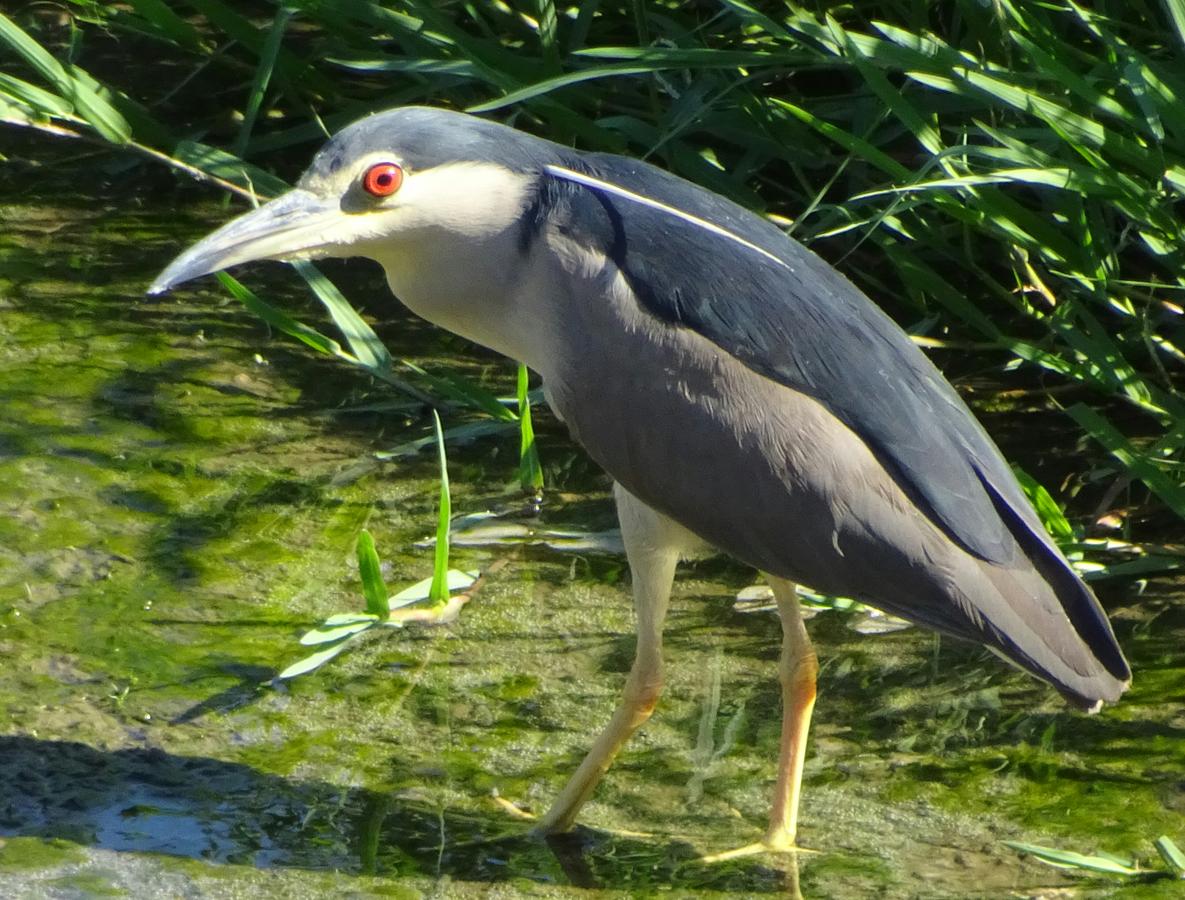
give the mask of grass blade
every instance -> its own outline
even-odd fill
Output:
[[[380,562],[373,539],[368,531],[362,530],[358,537],[356,549],[360,574],[367,612],[384,620],[389,617],[390,608],[388,604],[389,594],[382,575]]]
[[[293,266],[304,279],[317,297],[328,310],[336,325],[342,332],[359,363],[377,372],[389,372],[392,360],[385,346],[374,331],[362,318],[331,281],[309,262],[293,262]]]
[[[132,130],[124,116],[97,93],[79,76],[74,75],[9,18],[0,13],[0,43],[6,43],[21,57],[73,107],[74,111],[105,139],[116,144],[125,144],[131,139]]]
[[[560,70],[560,50],[558,40],[558,16],[554,0],[536,0],[538,13],[538,35],[544,61],[548,71],[556,72]]]
[[[497,420],[504,422],[515,422],[517,418],[514,412],[505,406],[498,397],[467,379],[447,373],[431,373],[407,359],[401,359],[400,364],[408,368],[427,381],[432,388],[442,395],[454,399],[467,406],[484,412]]]
[[[1005,845],[1021,853],[1032,856],[1042,862],[1058,868],[1083,870],[1116,875],[1136,875],[1141,874],[1140,870],[1130,865],[1102,855],[1088,855],[1035,845],[1011,841],[1003,841]]]
[[[520,433],[520,451],[519,474],[520,484],[524,490],[539,494],[543,487],[543,473],[534,434],[531,416],[531,405],[529,395],[529,373],[525,364],[519,363],[517,377],[518,414]]]
[[[288,22],[294,11],[282,6],[276,12],[261,51],[240,129],[230,150],[237,156],[242,156],[249,141],[254,125],[268,88]]]
[[[48,126],[43,122],[44,116],[39,110],[15,98],[0,91],[0,123],[22,127],[57,127],[55,126]]]
[[[30,83],[0,72],[0,95],[6,95],[19,103],[46,117],[73,119],[73,108],[62,98]]]
[[[210,23],[223,31],[226,35],[257,56],[262,56],[268,36],[247,17],[239,13],[220,0],[188,0],[188,5],[198,10]],[[288,50],[280,49],[276,55],[275,68],[281,76],[301,85],[304,89],[330,96],[337,93],[332,82],[306,60],[300,58]]]
[[[254,314],[278,330],[293,337],[320,352],[356,363],[356,359],[344,351],[340,344],[310,327],[296,320],[283,311],[261,299],[253,292],[232,276],[225,272],[218,272],[216,276],[226,289],[248,309]]]
[[[445,430],[446,440],[454,446],[468,444],[483,438],[508,434],[512,429],[517,427],[516,423],[502,420],[487,420],[470,421]],[[407,441],[383,451],[376,451],[373,455],[377,461],[389,461],[404,458],[413,457],[435,443],[434,434]]]
[[[1164,4],[1168,12],[1174,28],[1183,48],[1185,48],[1185,0],[1164,0]]]
[[[414,584],[392,596],[390,600],[390,609],[394,610],[427,600],[431,597],[432,584],[436,576],[432,576]],[[464,572],[450,568],[447,573],[446,585],[450,593],[470,587],[477,579],[479,572]]]
[[[330,616],[323,622],[321,627],[335,627],[343,625],[349,625],[367,622],[374,622],[375,618],[372,614],[366,613],[339,613]]]
[[[788,68],[796,62],[813,62],[813,58],[803,54],[794,57],[784,53],[775,54],[767,51],[745,51],[704,48],[660,47],[656,46],[634,47],[625,46],[617,47],[604,46],[583,49],[571,54],[576,57],[594,59],[611,59],[641,64],[650,64],[654,71],[673,68],[750,68],[775,66]]]
[[[1065,411],[1093,438],[1114,456],[1131,475],[1141,481],[1179,516],[1185,518],[1185,488],[1175,483],[1159,468],[1155,462],[1133,446],[1126,437],[1099,413],[1083,404],[1074,404]]]
[[[1163,834],[1155,842],[1156,849],[1176,878],[1185,880],[1185,854],[1169,836]]]
[[[857,42],[849,40],[847,34],[835,20],[828,16],[827,24],[844,48],[845,53],[872,90],[914,136],[917,141],[935,157],[941,159],[943,144],[935,123],[926,119],[897,87],[893,85],[881,70],[866,59]]]
[[[353,636],[349,636],[338,643],[323,650],[318,651],[302,659],[283,670],[276,677],[283,680],[290,679],[315,670],[336,657],[348,647]]]
[[[177,142],[172,151],[172,156],[185,164],[215,177],[239,186],[261,199],[268,199],[289,190],[289,186],[285,181],[227,152],[196,141],[184,140]]]
[[[129,0],[129,4],[142,19],[164,38],[191,51],[200,51],[202,42],[200,36],[196,29],[179,16],[162,0]]]
[[[324,624],[308,632],[301,637],[300,642],[304,646],[314,646],[334,642],[361,632],[377,624],[379,619],[374,616],[370,616],[366,620],[335,626],[328,626]]]
[[[451,498],[443,433],[438,413],[433,409],[433,418],[437,444],[440,475],[440,488],[436,542],[434,550],[434,570],[429,595],[430,602],[434,604],[445,604],[449,597],[448,561],[449,557],[449,531],[451,516]]]
[[[294,319],[286,313],[263,300],[227,273],[219,272],[217,276],[224,286],[253,313],[269,324],[314,349],[365,370],[375,377],[425,404],[431,404],[435,399],[399,378],[388,370],[377,369],[363,362],[343,348],[337,341]],[[343,297],[340,302],[346,303]]]
[[[1013,466],[1013,471],[1026,495],[1037,512],[1042,523],[1058,542],[1062,543],[1075,540],[1075,533],[1061,508],[1054,500],[1043,485],[1019,467]]]
[[[483,113],[500,109],[548,94],[561,88],[589,81],[611,77],[648,74],[654,71],[653,66],[640,66],[629,64],[623,64],[590,68],[545,79],[509,92],[498,98],[469,106],[466,111],[472,113]]]

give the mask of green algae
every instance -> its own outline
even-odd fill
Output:
[[[128,895],[128,890],[114,884],[109,875],[104,872],[87,872],[61,876],[45,880],[44,886],[54,893],[61,895],[88,897],[119,897]]]
[[[0,839],[0,871],[10,872],[25,869],[39,869],[84,861],[86,853],[72,842],[60,838],[6,837]]]

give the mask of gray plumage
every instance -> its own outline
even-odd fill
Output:
[[[1056,686],[1079,706],[1117,698],[1130,674],[1100,605],[1050,539],[998,450],[955,391],[905,333],[843,276],[771,224],[717,195],[635,160],[591,153],[564,159],[564,163],[723,227],[775,255],[784,265],[720,240],[706,246],[694,224],[578,184],[552,190],[542,219],[601,251],[624,276],[640,307],[661,322],[695,332],[745,366],[722,391],[720,361],[675,348],[680,364],[672,367],[670,342],[660,325],[627,356],[639,369],[659,359],[658,371],[629,371],[620,387],[604,372],[594,382],[598,396],[612,389],[632,414],[616,432],[613,413],[593,425],[582,421],[608,407],[588,396],[565,404],[565,419],[591,455],[637,496],[738,558],[764,571],[865,602],[954,636],[981,641]],[[727,412],[718,418],[702,416],[705,404],[739,412],[747,393],[764,397],[741,416],[749,422],[799,407],[809,397],[834,417],[809,432],[797,413],[755,453],[752,435],[739,435]],[[838,447],[852,443],[842,427],[852,431],[878,464],[829,481],[820,476]],[[572,385],[588,383],[583,373],[619,349],[606,342],[579,365],[580,348],[568,347]],[[890,517],[887,507],[857,515],[861,502],[891,488],[903,493]],[[572,332],[588,336],[620,333],[591,322]],[[923,521],[944,533],[917,544]],[[825,449],[807,464],[808,441]],[[678,369],[683,384],[670,382],[670,369]],[[690,402],[684,384],[698,382]],[[642,443],[660,444],[643,457]],[[863,449],[852,444],[847,463]]]

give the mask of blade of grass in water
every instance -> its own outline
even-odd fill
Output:
[[[200,35],[194,27],[179,16],[162,0],[128,0],[131,7],[154,29],[164,38],[188,50],[196,52],[201,50],[202,42]]]
[[[382,575],[380,562],[373,539],[368,531],[362,530],[357,541],[357,555],[360,575],[367,612],[384,620],[389,617],[390,611],[388,601],[390,595]]]
[[[531,404],[529,394],[529,371],[524,364],[518,363],[517,386],[518,414],[520,433],[520,452],[519,475],[520,484],[525,490],[538,494],[543,488],[543,474],[535,438],[531,415]]]
[[[433,578],[429,593],[429,601],[434,604],[443,605],[449,600],[449,531],[451,516],[451,498],[443,433],[438,413],[433,409],[433,419],[437,445],[440,476],[440,485],[437,528],[435,541]]]
[[[329,312],[336,326],[341,330],[354,354],[362,365],[376,372],[387,371],[391,368],[392,357],[377,335],[341,293],[339,289],[311,263],[302,261],[291,263]]]
[[[1185,854],[1169,836],[1163,834],[1155,842],[1156,849],[1177,879],[1185,879]]]
[[[1074,869],[1119,875],[1138,875],[1141,871],[1134,867],[1130,861],[1122,861],[1103,855],[1090,855],[1069,851],[1012,841],[1003,841],[1004,844],[1019,852],[1027,854],[1045,863],[1059,868]]]

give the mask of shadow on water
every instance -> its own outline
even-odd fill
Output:
[[[742,885],[748,893],[782,892],[791,879],[781,867],[756,862],[738,867],[706,867],[696,864],[697,853],[689,845],[669,844],[658,854],[650,841],[583,830],[545,843],[527,836],[526,827],[492,808],[488,816],[452,813],[392,792],[267,775],[248,766],[211,758],[176,756],[157,749],[101,750],[83,743],[0,736],[0,776],[7,788],[0,800],[0,837],[32,837],[62,840],[97,850],[158,854],[265,869],[294,868],[394,877],[448,878],[470,882],[501,882],[510,877],[539,882],[622,889],[682,883],[722,892]]]

